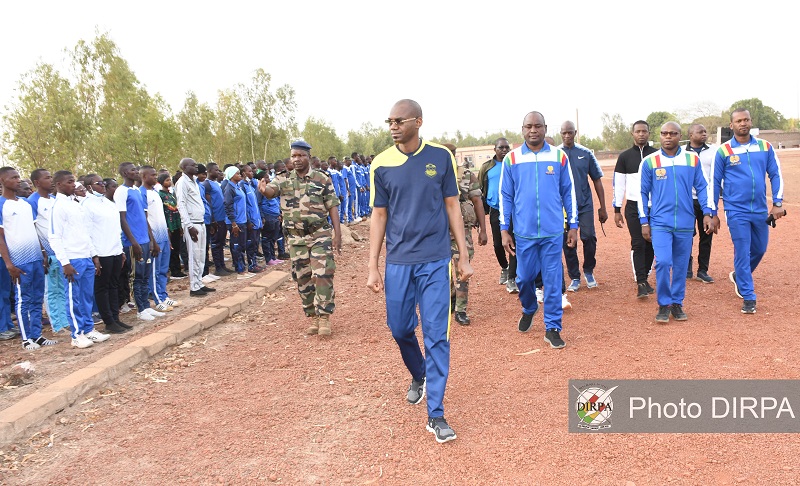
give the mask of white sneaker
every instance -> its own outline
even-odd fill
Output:
[[[79,334],[74,338],[73,338],[71,342],[72,346],[80,348],[87,348],[93,345],[95,343],[89,338],[83,334]]]
[[[162,312],[162,313],[171,311],[174,309],[165,302],[161,302],[163,303],[159,304],[155,307],[155,311]]]
[[[103,334],[96,330],[92,330],[84,336],[94,342],[104,342],[110,338],[110,334]]]
[[[203,277],[202,276],[201,281],[202,283],[207,284],[213,283],[216,280],[207,275]]]
[[[180,305],[179,302],[170,298],[167,298],[164,302],[164,304],[174,308]]]
[[[210,273],[206,275],[206,276],[214,280],[214,281],[222,279],[221,278],[221,277],[214,275],[216,274]]]
[[[124,305],[119,309],[119,313],[122,314],[128,313],[131,309],[126,305]]]
[[[567,295],[566,293],[562,295],[562,308],[563,310],[570,309],[572,308],[572,304],[568,301]]]
[[[156,318],[144,310],[143,312],[136,313],[139,320],[148,321],[152,321]]]
[[[238,273],[237,280],[242,280],[251,278],[255,276],[256,274],[255,274],[247,272],[239,274]]]
[[[538,288],[535,290],[536,298],[538,303],[542,304],[544,299],[543,293],[543,289]]]
[[[164,312],[160,312],[156,310],[151,308],[147,308],[144,312],[145,312],[154,317],[164,317],[166,314]]]

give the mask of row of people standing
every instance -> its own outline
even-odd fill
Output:
[[[345,224],[356,223],[367,217],[371,214],[370,197],[370,169],[373,156],[365,157],[353,151],[352,157],[346,156],[340,163],[335,156],[331,156],[325,161],[319,161],[315,156],[316,161],[312,161],[312,168],[327,172],[331,178],[334,190],[341,203],[340,222]]]

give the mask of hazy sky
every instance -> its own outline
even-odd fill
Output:
[[[551,134],[579,111],[580,132],[598,137],[603,113],[619,113],[628,124],[655,111],[680,111],[711,104],[722,110],[737,100],[756,97],[788,117],[800,117],[800,68],[797,26],[800,10],[796,2],[626,1],[517,2],[507,1],[475,2],[436,0],[421,2],[348,1],[188,2],[159,1],[117,2],[82,1],[38,2],[3,2],[0,24],[0,107],[13,100],[20,76],[41,61],[64,67],[64,48],[72,48],[79,39],[91,40],[97,31],[108,32],[140,80],[151,93],[159,92],[178,113],[189,89],[214,107],[217,91],[248,81],[257,67],[272,74],[274,85],[289,84],[295,89],[300,129],[309,114],[328,121],[342,138],[366,121],[381,124],[395,100],[409,97],[420,102],[424,113],[423,138],[461,130],[479,135],[504,129],[519,130],[524,113],[536,109],[545,115]]]

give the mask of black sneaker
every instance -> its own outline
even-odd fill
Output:
[[[172,280],[176,280],[185,279],[188,275],[183,273],[183,272],[178,271],[178,272],[171,273],[170,279]]]
[[[669,319],[671,311],[671,306],[667,305],[660,305],[658,312],[655,319],[657,323],[665,323],[669,322]]]
[[[190,294],[188,294],[192,297],[203,297],[207,295],[207,292],[201,289],[195,290],[190,290]]]
[[[518,322],[518,330],[521,332],[527,332],[531,329],[532,323],[533,318],[535,314],[527,314],[523,312],[521,317]]]
[[[743,306],[741,310],[742,313],[747,314],[755,314],[756,312],[756,301],[754,300],[744,300]]]
[[[200,290],[207,293],[215,292],[217,290],[206,286],[204,286],[199,289]]]
[[[425,396],[426,378],[424,377],[418,381],[413,379],[408,389],[407,395],[407,399],[409,403],[414,404],[419,404]]]
[[[234,273],[230,270],[224,267],[220,268],[215,268],[215,275],[220,276],[218,277],[228,276]]]
[[[106,324],[105,327],[105,332],[111,334],[120,334],[128,331],[129,330],[115,323],[111,323],[113,324]]]
[[[133,329],[133,326],[131,326],[119,320],[117,320],[116,323],[118,326],[123,328],[127,330],[129,330]]]
[[[646,282],[641,283],[637,284],[637,293],[636,297],[639,299],[647,298],[649,296],[648,285]]]
[[[654,288],[651,286],[650,286],[649,282],[646,281],[645,283],[647,290],[648,295],[654,294],[655,292],[655,288]]]
[[[456,434],[452,428],[447,423],[444,417],[437,417],[433,418],[429,418],[427,423],[426,430],[435,434],[436,441],[439,443],[444,443],[453,440],[457,438]]]
[[[734,291],[738,298],[743,298],[739,290],[738,283],[737,285],[735,270],[734,272],[730,272],[729,277],[730,281],[734,284]]]
[[[279,259],[286,261],[291,259],[290,254],[283,252],[284,253],[279,253],[278,258]]]
[[[545,332],[544,341],[550,344],[551,348],[558,349],[565,347],[565,343],[561,337],[559,331],[554,329],[550,329]]]
[[[688,317],[682,308],[682,305],[678,304],[673,304],[671,308],[671,313],[673,317],[674,317],[676,321],[684,321],[688,320]]]
[[[714,283],[714,279],[710,276],[708,274],[706,271],[698,271],[696,275],[695,279],[704,283]]]
[[[458,324],[463,325],[470,325],[471,321],[469,317],[467,316],[466,312],[455,312],[455,320]]]

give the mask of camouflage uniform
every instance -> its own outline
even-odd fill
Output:
[[[323,172],[311,169],[305,177],[299,177],[293,169],[286,177],[279,177],[268,184],[280,198],[284,232],[288,241],[292,267],[292,275],[296,282],[305,314],[310,317],[333,314],[335,306],[335,294],[333,284],[335,265],[332,246],[333,227],[328,223],[329,209],[340,204],[333,187],[331,178]]]
[[[481,197],[480,183],[476,176],[469,169],[459,166],[458,169],[459,199],[462,216],[464,223],[464,231],[470,262],[474,255],[474,246],[472,238],[472,228],[478,224],[473,203],[471,197]],[[453,268],[455,275],[451,275],[451,283],[454,279],[456,284],[451,284],[451,297],[455,295],[455,312],[466,312],[468,300],[469,281],[462,281],[457,278],[457,270],[460,255],[451,231],[451,253],[453,260]]]

